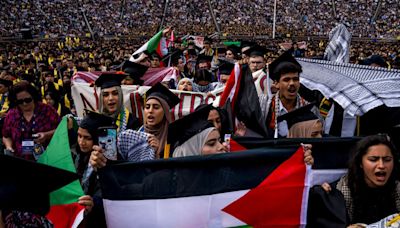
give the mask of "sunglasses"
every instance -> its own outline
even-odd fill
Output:
[[[24,103],[28,104],[32,102],[33,100],[33,98],[26,98],[22,99],[18,99],[16,102],[16,104],[20,105]]]

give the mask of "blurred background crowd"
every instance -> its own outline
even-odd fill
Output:
[[[0,18],[0,37],[14,37],[23,27],[31,28],[34,36],[43,37],[60,37],[70,34],[85,36],[90,30],[100,36],[111,35],[119,35],[136,36],[154,34],[161,22],[168,26],[172,26],[178,34],[204,34],[213,33],[215,29],[210,10],[214,13],[216,22],[219,26],[222,34],[231,35],[260,35],[271,34],[273,25],[274,0],[229,0],[192,1],[176,0],[114,0],[110,1],[102,0],[56,0],[52,1],[34,0],[5,0],[0,3],[2,11]],[[400,35],[398,15],[400,10],[399,2],[395,0],[352,0],[348,1],[340,0],[326,1],[318,0],[288,1],[276,0],[276,30],[278,34],[296,36],[326,36],[337,21],[346,24],[354,37],[395,38]]]

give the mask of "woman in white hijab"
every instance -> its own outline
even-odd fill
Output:
[[[174,150],[173,157],[182,157],[198,155],[204,155],[220,153],[225,153],[226,151],[225,146],[220,143],[220,135],[218,130],[214,126],[206,129],[195,135],[178,147]]]
[[[173,153],[173,157],[182,157],[198,155],[206,155],[211,154],[222,153],[226,152],[226,148],[220,141],[220,134],[218,130],[207,120],[209,111],[210,111],[210,106],[207,106],[190,114],[170,124],[169,129],[169,143],[173,146],[175,146],[175,149]]]

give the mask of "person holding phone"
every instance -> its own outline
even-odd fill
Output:
[[[120,133],[118,137],[118,143],[117,147],[122,159],[132,161],[140,161],[152,159],[157,159],[170,156],[166,152],[164,156],[164,149],[167,141],[168,133],[168,126],[171,121],[171,116],[170,109],[179,103],[180,99],[167,88],[160,83],[157,83],[145,93],[144,124],[138,131],[139,132],[129,129]],[[94,146],[90,159],[90,163],[93,167],[98,168],[104,167],[108,159],[104,155],[103,149],[98,146]]]
[[[89,166],[89,161],[93,146],[99,146],[99,129],[111,129],[116,130],[115,126],[113,126],[113,119],[107,116],[91,111],[87,111],[85,118],[80,123],[77,133],[77,142],[76,153],[73,153],[74,162],[78,174],[82,176],[81,183],[85,195],[80,198],[78,202],[86,207],[87,211],[85,219],[85,225],[88,227],[106,227],[104,213],[102,203],[102,196],[96,173],[94,172],[93,168]]]
[[[10,109],[5,118],[4,125],[2,130],[3,136],[3,141],[6,154],[11,154],[15,156],[29,160],[36,160],[44,151],[51,139],[57,126],[60,121],[60,118],[55,109],[49,105],[42,103],[40,94],[36,88],[27,81],[21,81],[14,85],[9,96],[11,109]]]

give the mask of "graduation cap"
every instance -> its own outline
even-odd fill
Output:
[[[228,47],[227,45],[227,50],[231,51],[234,55],[236,59],[240,54],[241,52],[239,48],[235,45],[229,45]]]
[[[213,77],[212,73],[210,72],[206,69],[198,69],[200,70],[196,70],[196,72],[194,78],[195,83],[197,83],[201,81],[205,81],[210,82],[212,81]]]
[[[245,54],[250,57],[257,56],[265,57],[263,56],[266,54],[267,50],[266,48],[259,45],[255,45],[251,47],[243,52]]]
[[[211,109],[211,104],[206,106],[202,107],[195,111],[171,123],[168,128],[168,143],[174,148],[182,144],[195,135],[210,127],[214,127],[213,124],[208,121],[208,116]]]
[[[377,55],[373,55],[361,62],[361,65],[367,65],[369,66],[373,64],[376,64],[381,67],[387,68],[388,66],[384,59],[381,56]]]
[[[230,62],[222,60],[220,60],[221,65],[219,67],[219,73],[221,74],[230,75],[234,67],[234,64]]]
[[[212,43],[212,39],[208,37],[205,37],[203,43],[204,44],[211,44]]]
[[[148,68],[147,66],[133,62],[129,61],[130,60],[125,60],[122,64],[121,69],[130,76],[134,79],[140,79],[146,72]]]
[[[243,48],[255,46],[257,44],[254,42],[246,41],[242,41],[241,43],[241,47],[239,48]]]
[[[0,171],[3,175],[0,175],[0,210],[16,210],[30,212],[42,215],[45,215],[49,211],[50,205],[49,193],[60,188],[79,178],[77,174],[57,168],[35,162],[6,155],[0,154]]]
[[[88,131],[91,135],[92,139],[96,142],[97,142],[98,130],[99,127],[112,126],[114,125],[114,120],[110,117],[91,110],[85,109],[86,114],[84,118],[81,122],[79,126],[81,128],[88,130]]]
[[[180,98],[173,93],[159,82],[158,83],[151,87],[146,93],[146,99],[150,98],[151,97],[156,97],[160,98],[164,100],[168,103],[169,107],[172,108],[177,105],[180,101]]]
[[[211,62],[213,58],[213,56],[208,56],[203,54],[199,54],[201,55],[198,55],[197,62],[197,66],[199,63],[210,62]]]
[[[1,78],[0,79],[0,84],[2,84],[6,87],[11,87],[13,85],[13,81]]]
[[[218,53],[218,54],[225,53],[226,53],[227,49],[224,47],[220,47],[216,48],[216,49]]]
[[[314,108],[316,108],[315,103],[311,103],[309,104],[294,110],[278,117],[278,122],[280,122],[286,120],[289,129],[295,124],[297,123],[306,121],[319,119],[317,115],[313,111]]]
[[[299,62],[294,58],[290,52],[291,51],[286,51],[277,58],[271,63],[270,63],[268,67],[269,69],[269,75],[272,80],[279,81],[280,78],[282,73],[296,72],[300,73],[302,72],[302,68]]]
[[[101,88],[102,89],[109,88],[115,86],[119,86],[121,85],[121,81],[128,75],[124,73],[110,72],[105,72],[107,73],[102,73],[99,77],[95,82],[95,84],[96,86]]]

